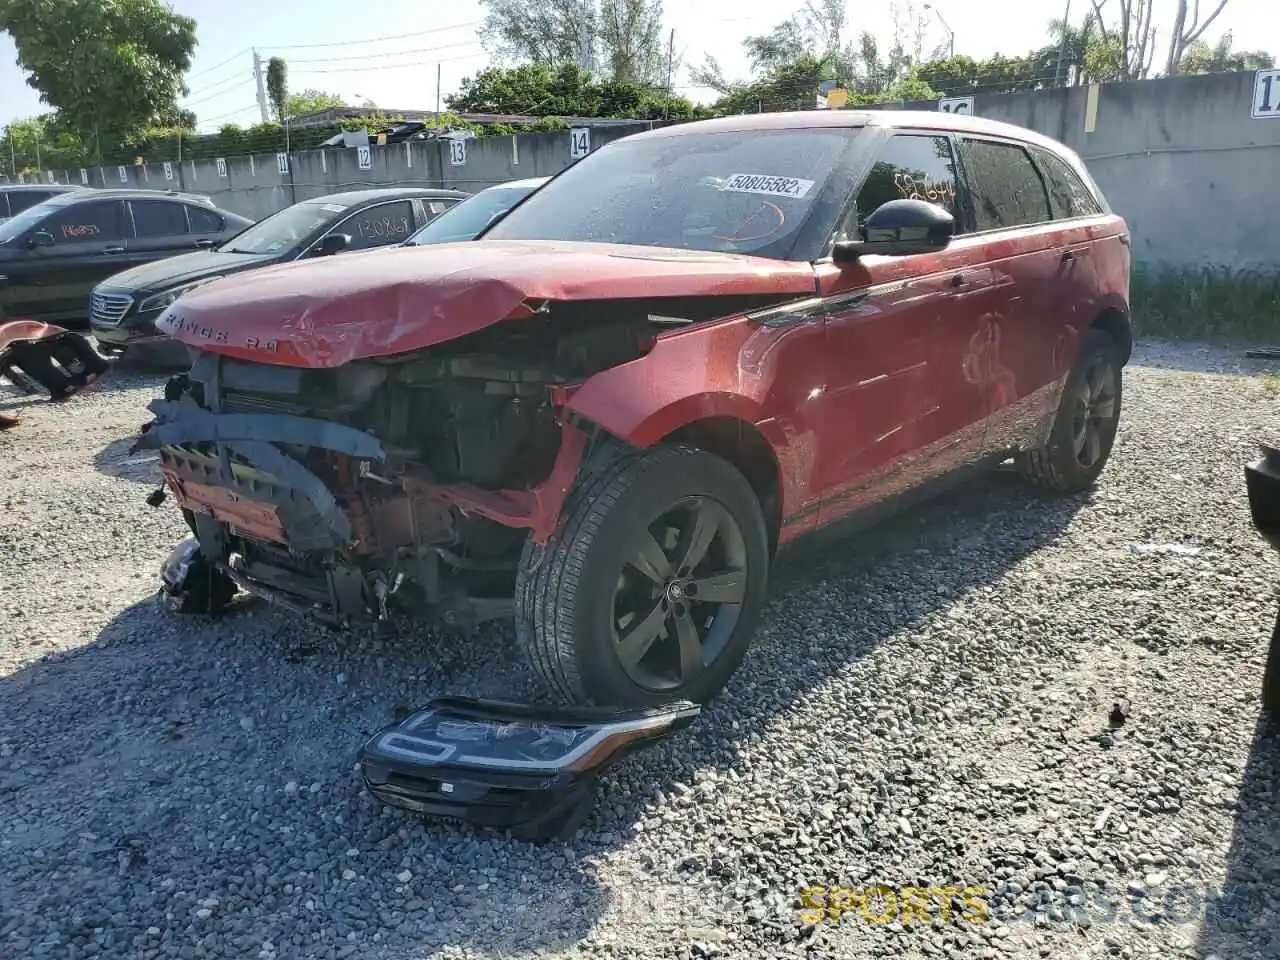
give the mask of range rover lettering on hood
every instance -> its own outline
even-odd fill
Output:
[[[302,367],[337,367],[359,359],[406,353],[469,334],[511,317],[526,300],[577,301],[672,297],[813,296],[816,284],[810,263],[780,261],[735,254],[588,243],[478,241],[384,250],[344,258],[340,268],[323,259],[272,266],[202,285],[185,294],[157,322],[157,329],[191,345],[239,358]]]

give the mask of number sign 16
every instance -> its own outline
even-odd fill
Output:
[[[466,141],[463,139],[450,139],[450,164],[457,166],[465,165],[466,161]]]
[[[974,97],[966,97],[944,98],[939,101],[939,111],[954,114],[974,115]]]
[[[1258,70],[1255,77],[1252,106],[1252,118],[1280,118],[1280,70]]]

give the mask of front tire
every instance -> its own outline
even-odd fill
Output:
[[[740,664],[755,628],[767,587],[768,539],[761,506],[746,479],[728,462],[692,447],[665,445],[639,451],[612,440],[588,460],[566,502],[557,531],[545,546],[528,539],[522,555],[516,583],[516,631],[532,670],[556,698],[570,703],[628,708],[685,700],[703,703],[717,695]]]
[[[1019,453],[1014,460],[1021,475],[1034,486],[1049,493],[1066,494],[1082,492],[1092,487],[1109,459],[1118,427],[1122,398],[1122,361],[1116,341],[1104,330],[1092,329],[1085,336],[1076,363],[1068,376],[1048,439],[1042,448]]]

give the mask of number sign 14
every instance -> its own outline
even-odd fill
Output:
[[[1280,118],[1280,70],[1273,69],[1256,71],[1252,104],[1252,118]]]
[[[570,157],[575,160],[585,157],[590,151],[590,128],[575,128],[570,130]]]

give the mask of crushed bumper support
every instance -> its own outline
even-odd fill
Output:
[[[39,321],[17,320],[0,323],[0,376],[9,380],[28,395],[45,390],[53,401],[66,400],[95,382],[108,370],[110,362],[96,351],[88,339],[72,331]],[[18,423],[18,417],[0,413],[0,428],[12,427]]]

